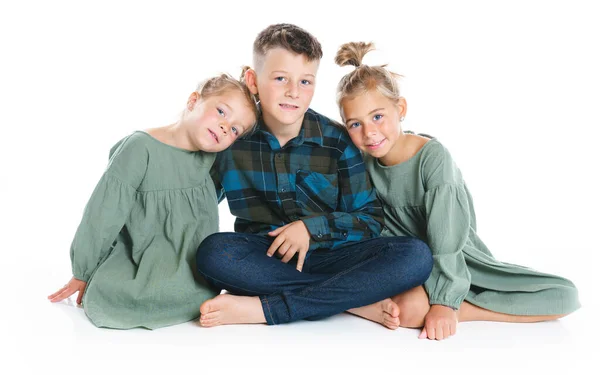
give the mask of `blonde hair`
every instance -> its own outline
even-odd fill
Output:
[[[335,63],[340,66],[353,65],[356,69],[342,77],[337,88],[337,104],[341,111],[342,101],[347,98],[353,98],[366,92],[375,89],[392,101],[397,102],[401,97],[397,78],[403,77],[386,69],[386,65],[376,66],[370,66],[362,64],[363,57],[370,51],[375,50],[374,43],[356,42],[350,42],[342,45],[339,49],[335,57]]]
[[[247,102],[248,106],[252,109],[256,119],[259,117],[259,112],[254,95],[250,91],[244,80],[244,75],[248,67],[244,67],[240,79],[237,80],[228,74],[223,73],[223,74],[205,80],[198,84],[196,91],[203,99],[224,94],[229,91],[238,91],[243,94]]]

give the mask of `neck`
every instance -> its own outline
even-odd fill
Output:
[[[186,150],[191,151],[197,151],[200,149],[192,143],[180,120],[173,124],[161,127],[151,129],[147,132],[160,141],[169,145]]]
[[[279,142],[280,146],[283,147],[288,142],[292,139],[298,136],[302,127],[304,116],[303,116],[294,123],[292,124],[283,124],[273,117],[267,114],[263,113],[263,119],[264,123],[269,131],[274,135]]]

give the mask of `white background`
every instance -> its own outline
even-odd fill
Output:
[[[585,341],[597,338],[597,292],[599,202],[597,129],[600,124],[599,14],[593,1],[343,1],[338,4],[323,1],[205,2],[199,0],[159,2],[107,1],[5,1],[0,6],[0,120],[3,136],[1,151],[2,174],[1,192],[3,260],[1,266],[3,340],[7,345],[0,366],[17,366],[7,374],[49,370],[68,373],[190,372],[311,373],[351,371],[472,373],[583,372],[595,344]],[[389,331],[366,321],[344,314],[319,322],[299,322],[283,326],[237,326],[203,329],[192,323],[153,331],[96,329],[72,302],[51,305],[45,298],[70,278],[69,246],[86,202],[106,164],[110,146],[133,130],[165,125],[175,120],[199,80],[224,71],[238,76],[241,66],[251,64],[252,43],[257,33],[271,23],[290,22],[305,28],[321,41],[324,53],[312,108],[335,119],[339,118],[335,102],[335,84],[350,68],[339,68],[332,62],[338,46],[347,41],[374,41],[379,51],[366,56],[365,64],[385,64],[405,77],[401,86],[409,108],[404,128],[434,135],[450,149],[460,167],[474,197],[480,235],[497,258],[570,278],[579,288],[583,309],[558,322],[525,325],[461,323],[457,336],[443,342],[417,341],[418,330]],[[221,231],[234,228],[226,203],[221,204]]]

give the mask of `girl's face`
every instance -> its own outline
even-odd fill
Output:
[[[343,120],[347,130],[354,144],[362,151],[376,158],[384,157],[393,147],[398,138],[401,131],[400,122],[400,118],[406,113],[406,101],[402,97],[396,102],[384,96],[376,90],[370,90],[365,93],[352,98],[346,98],[341,102]]]
[[[225,92],[220,95],[203,98],[196,92],[192,93],[188,101],[188,112],[186,117],[187,129],[192,144],[200,150],[207,152],[219,152],[225,150],[240,136],[252,127],[256,121],[256,117],[245,96],[239,91],[233,89]]]

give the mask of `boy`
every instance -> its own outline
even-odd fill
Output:
[[[235,219],[235,233],[217,233],[204,240],[197,252],[197,269],[214,287],[231,291],[202,304],[200,324],[204,326],[243,323],[281,324],[301,319],[320,319],[360,306],[367,306],[350,312],[387,325],[395,325],[399,313],[396,305],[386,298],[424,283],[430,273],[432,265],[431,251],[422,241],[410,237],[380,238],[383,212],[365,169],[360,152],[339,125],[308,108],[314,93],[317,72],[322,54],[320,43],[305,30],[291,24],[276,24],[264,29],[254,41],[253,68],[245,71],[245,80],[252,93],[258,96],[262,112],[256,131],[219,154],[213,168],[213,177],[221,198],[224,191]]]

